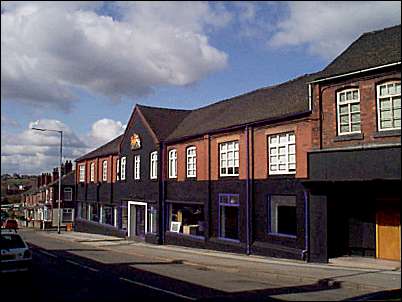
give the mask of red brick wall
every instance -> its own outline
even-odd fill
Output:
[[[376,86],[384,81],[400,79],[400,71],[376,76],[373,75],[371,78],[357,78],[332,84],[321,85],[322,101],[322,108],[323,126],[322,140],[323,148],[334,148],[350,146],[355,146],[371,144],[379,144],[400,142],[400,135],[389,137],[375,137],[378,130],[377,121],[377,111]],[[338,91],[352,87],[359,88],[360,94],[361,130],[363,135],[363,139],[350,140],[346,141],[334,141],[337,136],[337,126],[336,95]],[[314,110],[318,112],[318,84],[315,88],[315,99]],[[318,148],[320,140],[315,137],[314,142],[314,147]],[[314,127],[318,127],[318,123]]]

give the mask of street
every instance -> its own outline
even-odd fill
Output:
[[[2,277],[2,295],[13,299],[35,301],[143,301],[147,300],[158,301],[182,301],[195,300],[218,301],[257,301],[298,300],[334,300],[355,299],[379,291],[375,289],[343,287],[340,282],[308,282],[302,279],[292,279],[284,275],[255,275],[251,266],[249,271],[240,268],[236,270],[224,264],[229,260],[219,260],[215,265],[215,269],[202,265],[188,262],[184,256],[180,258],[169,257],[168,253],[161,254],[161,250],[152,249],[152,253],[133,245],[129,242],[116,239],[103,246],[89,245],[86,240],[72,241],[58,239],[55,233],[50,235],[45,232],[29,230],[19,230],[32,248],[33,252],[33,267],[30,274]],[[395,274],[384,277],[394,281]],[[129,249],[136,251],[133,253],[123,252]],[[368,296],[364,299],[368,300],[373,296]],[[396,281],[400,280],[400,273]]]

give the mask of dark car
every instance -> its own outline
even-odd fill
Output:
[[[3,228],[10,229],[18,229],[18,222],[14,219],[10,219],[6,220],[5,227]]]

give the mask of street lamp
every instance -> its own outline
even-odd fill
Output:
[[[61,215],[60,211],[61,211],[60,207],[61,199],[61,186],[62,178],[61,180],[62,158],[62,145],[63,135],[63,131],[59,130],[47,129],[41,128],[37,128],[33,127],[30,129],[46,132],[44,131],[58,132],[60,135],[60,158],[59,177],[59,190],[58,209],[58,234],[60,234]]]

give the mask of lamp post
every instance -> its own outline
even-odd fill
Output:
[[[59,173],[59,190],[58,209],[58,234],[60,234],[61,214],[60,204],[61,202],[61,186],[62,178],[61,174],[62,164],[62,145],[63,135],[63,131],[59,130],[47,129],[41,128],[37,128],[33,127],[30,129],[46,132],[44,131],[58,132],[60,135],[60,154]]]

